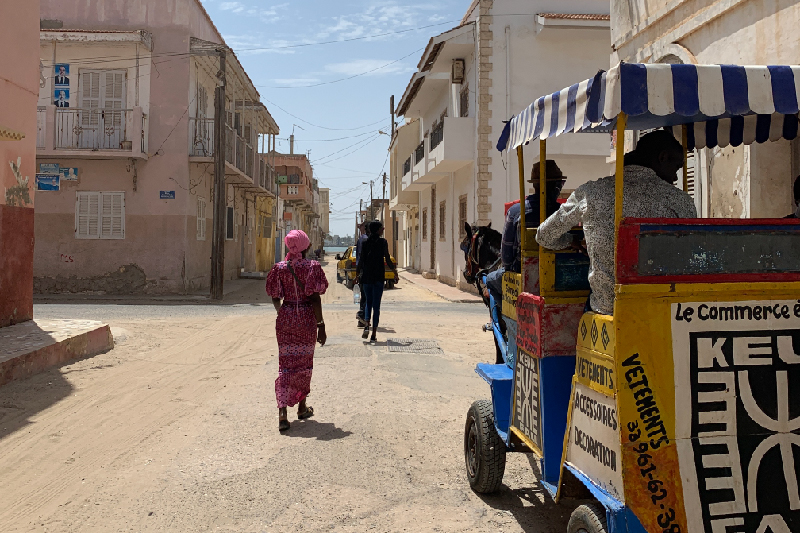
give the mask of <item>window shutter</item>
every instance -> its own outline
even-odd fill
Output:
[[[92,192],[77,192],[76,209],[76,238],[85,239],[95,239],[100,237],[99,232],[99,213],[100,193]]]
[[[205,240],[206,236],[206,202],[204,198],[197,198],[197,240]]]
[[[99,125],[99,114],[101,94],[100,91],[100,71],[88,71],[81,73],[80,77],[81,87],[81,99],[80,106],[83,111],[81,118],[81,124],[85,127]]]
[[[102,203],[100,219],[100,237],[106,239],[124,239],[124,193],[118,192],[102,193]]]

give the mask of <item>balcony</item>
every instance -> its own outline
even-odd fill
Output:
[[[265,161],[259,157],[254,146],[230,126],[226,125],[226,143],[225,148],[226,172],[229,182],[244,185],[251,185],[259,192],[270,192],[275,196],[276,190],[274,172]],[[214,134],[215,122],[213,118],[189,118],[189,153],[190,161],[199,162],[212,162],[215,153]]]
[[[312,208],[314,204],[312,191],[307,184],[290,184],[281,184],[279,194],[281,199],[295,206]]]
[[[444,121],[432,130],[427,140],[416,149],[413,155],[414,165],[409,173],[403,176],[401,182],[401,191],[420,191],[439,181],[451,173],[455,172],[475,161],[476,153],[474,118],[470,117],[460,118],[445,117]],[[424,149],[424,157],[419,156]]]
[[[143,114],[141,106],[130,109],[66,109],[48,106],[37,108],[37,157],[110,158],[136,158],[147,159],[148,142],[147,115]]]

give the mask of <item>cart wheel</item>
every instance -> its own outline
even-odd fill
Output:
[[[594,503],[578,506],[570,516],[567,533],[607,533],[606,511],[601,505]]]
[[[506,460],[506,447],[497,432],[494,423],[492,404],[490,400],[478,400],[473,403],[468,412],[465,429],[464,446],[467,475],[472,489],[479,493],[490,493],[495,492],[501,487]]]

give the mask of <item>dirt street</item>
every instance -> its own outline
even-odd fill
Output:
[[[128,302],[90,302],[37,305],[38,318],[95,318],[110,322],[118,345],[108,353],[69,364],[0,389],[0,531],[92,532],[149,531],[311,532],[318,531],[564,532],[571,508],[553,503],[536,481],[528,455],[509,454],[502,492],[487,498],[474,494],[466,481],[463,453],[463,434],[466,411],[474,400],[489,397],[488,386],[473,372],[476,362],[495,359],[491,337],[479,329],[488,317],[482,304],[451,304],[408,282],[385,294],[378,346],[364,345],[355,326],[352,294],[334,283],[324,298],[329,344],[317,349],[310,401],[316,417],[299,423],[290,409],[291,431],[279,435],[274,389],[278,361],[274,329],[274,310],[263,293],[263,282],[252,281],[227,296],[224,305],[166,303],[133,306]],[[386,337],[434,338],[445,352],[439,356],[388,352]],[[329,281],[335,279],[333,262],[326,267]]]

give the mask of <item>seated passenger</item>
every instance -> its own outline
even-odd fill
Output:
[[[484,295],[487,299],[490,293],[494,298],[496,306],[501,306],[502,298],[502,279],[505,272],[521,273],[521,261],[520,250],[521,242],[520,223],[521,215],[520,204],[516,203],[508,209],[502,235],[502,243],[501,254],[502,266],[487,275]],[[557,200],[566,179],[554,160],[546,160],[547,196],[547,216],[557,211],[559,206]],[[538,228],[540,218],[539,209],[539,180],[540,167],[538,162],[533,165],[530,182],[534,185],[534,193],[526,197],[526,228]],[[537,289],[534,294],[539,294]]]
[[[581,246],[568,231],[582,223],[590,261],[589,280],[591,290],[590,305],[595,312],[609,315],[613,314],[615,277],[614,262],[615,200],[615,178],[614,175],[586,183],[577,188],[555,214],[548,218],[538,229],[536,239],[539,244],[550,249],[557,250]],[[658,130],[643,136],[638,143],[636,149],[625,155],[623,216],[642,218],[697,218],[694,200],[685,192],[675,186],[678,170],[683,167],[684,153],[681,145],[667,130]]]

